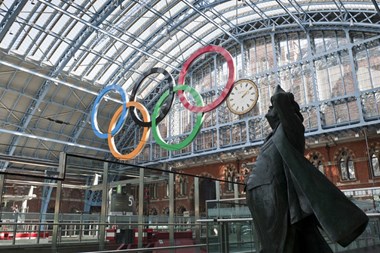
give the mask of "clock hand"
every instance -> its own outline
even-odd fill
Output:
[[[248,91],[246,91],[242,96],[243,99],[248,93]]]

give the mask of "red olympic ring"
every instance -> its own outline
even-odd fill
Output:
[[[196,58],[205,53],[212,52],[218,52],[226,59],[229,72],[228,80],[225,87],[219,97],[211,103],[204,106],[196,106],[191,104],[185,96],[183,91],[179,89],[178,94],[179,98],[185,108],[193,112],[208,112],[214,109],[219,106],[223,102],[224,102],[227,97],[231,91],[233,87],[235,80],[235,71],[233,59],[230,53],[222,47],[213,45],[209,45],[200,49],[198,49],[195,53],[191,55],[185,63],[180,73],[178,81],[178,85],[184,85],[185,77],[190,66]]]
[[[162,148],[170,150],[177,150],[186,146],[192,142],[198,133],[203,121],[203,115],[198,115],[197,122],[191,135],[186,141],[179,144],[168,144],[163,140],[160,139],[160,135],[157,130],[159,122],[165,118],[169,111],[172,105],[174,96],[174,91],[176,91],[181,102],[185,108],[192,112],[199,113],[209,112],[217,107],[227,98],[233,87],[235,80],[235,69],[232,57],[228,51],[219,46],[209,45],[198,50],[187,59],[179,75],[178,86],[173,86],[175,85],[173,77],[165,70],[160,68],[155,68],[145,73],[138,83],[134,86],[130,101],[128,102],[126,96],[126,91],[119,86],[115,85],[109,86],[102,90],[96,99],[93,108],[91,116],[91,121],[94,132],[99,138],[107,138],[111,153],[117,158],[121,160],[128,160],[133,158],[141,152],[147,141],[150,131],[150,127],[154,126],[157,133],[153,136]],[[191,88],[184,84],[185,77],[190,66],[199,56],[209,52],[216,52],[221,54],[227,62],[229,74],[227,82],[219,97],[211,103],[204,106],[201,95],[195,89]],[[160,95],[158,106],[154,107],[153,117],[152,122],[148,111],[143,105],[134,100],[138,89],[141,85],[142,81],[149,75],[155,73],[164,74],[169,83],[169,89]],[[140,142],[132,152],[128,154],[121,154],[117,149],[114,141],[114,137],[122,127],[127,114],[127,107],[130,109],[135,108],[131,111],[132,118],[136,124],[144,127]],[[97,117],[97,113],[98,107],[104,94],[112,89],[118,91],[122,97],[124,104],[115,113],[111,120],[107,133],[101,133],[98,126]],[[183,91],[189,92],[195,99],[197,105],[191,105]],[[142,121],[135,113],[136,108],[143,117]]]

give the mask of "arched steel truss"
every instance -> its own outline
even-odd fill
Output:
[[[235,57],[239,55],[238,77],[249,77],[258,82],[267,75],[279,80],[281,71],[294,69],[298,66],[309,65],[310,70],[319,59],[347,54],[354,72],[356,62],[355,53],[359,50],[367,51],[379,43],[378,31],[380,18],[376,2],[348,1],[272,1],[235,1],[170,1],[163,7],[159,1],[107,1],[101,5],[96,1],[82,1],[79,5],[74,1],[49,2],[44,0],[36,1],[11,1],[0,22],[0,41],[8,41],[3,49],[0,64],[16,71],[15,76],[20,72],[31,74],[28,85],[32,85],[32,76],[38,76],[44,79],[36,91],[29,95],[31,101],[20,121],[10,130],[3,126],[0,133],[14,136],[3,152],[9,155],[37,156],[49,160],[58,160],[58,154],[54,150],[84,153],[91,151],[91,155],[110,158],[106,144],[90,135],[88,125],[91,106],[97,93],[105,84],[118,83],[130,91],[134,83],[147,68],[164,67],[177,78],[182,64],[195,49],[208,44],[220,45],[228,49]],[[247,115],[238,119],[228,115],[220,121],[222,106],[213,116],[216,120],[203,128],[199,138],[209,133],[215,145],[203,149],[198,138],[188,149],[178,152],[167,152],[157,148],[154,142],[149,143],[150,150],[136,159],[135,163],[158,165],[163,162],[187,160],[195,156],[220,158],[219,154],[244,151],[261,143],[266,130],[262,115]],[[247,42],[265,37],[275,48],[278,36],[286,34],[304,34],[308,41],[312,41],[311,35],[316,31],[343,31],[347,38],[354,32],[372,34],[367,37],[330,50],[309,55],[305,58],[282,65],[277,63],[261,72],[248,73]],[[364,112],[362,101],[373,94],[377,99],[378,90],[378,86],[371,89],[360,90],[336,97],[302,104],[305,115],[314,110],[317,123],[309,125],[307,135],[314,138],[329,133],[348,132],[371,125],[378,127],[379,121],[378,111],[368,118]],[[69,129],[61,120],[52,119],[45,131],[54,123],[62,124],[56,138],[28,133],[28,129],[34,130],[33,117],[38,114],[40,104],[49,102],[58,106],[56,101],[47,95],[52,89],[53,83],[83,92],[83,107],[63,103],[61,108],[81,111],[79,116]],[[320,111],[322,105],[356,102],[359,115],[358,119],[336,124],[324,125]],[[45,154],[24,151],[21,146],[23,138],[38,139],[38,144],[45,147]],[[125,151],[132,147],[139,133],[132,135],[132,127],[124,137],[119,139],[120,148]],[[145,97],[145,104],[151,109],[158,97],[162,88],[157,86]],[[6,54],[29,63],[50,70],[46,73],[38,69],[22,67]],[[66,22],[62,28],[63,33],[49,29],[58,21],[57,16],[67,17],[71,22]],[[33,13],[43,13],[42,8],[54,12],[43,25]],[[53,42],[44,49],[44,53],[38,53],[42,36],[51,36]],[[232,139],[233,128],[242,133],[237,141],[228,143],[223,136],[229,133]],[[23,53],[18,50],[28,38],[33,40]],[[60,44],[67,45],[59,57],[55,56]],[[318,94],[317,80],[314,73],[313,80],[314,93]],[[136,32],[131,30],[143,19],[147,19]],[[13,85],[11,79],[1,90],[6,91]],[[9,125],[9,115],[1,119],[3,125]],[[106,120],[113,116],[109,111],[101,116]],[[28,8],[30,15],[22,15],[24,8]],[[261,130],[251,131],[258,122]],[[17,110],[16,106],[8,110],[10,115]],[[203,91],[205,95],[214,93],[212,89]],[[308,45],[308,51],[313,52],[313,45]],[[37,33],[31,38],[31,29]],[[56,90],[53,96],[58,96],[60,90]],[[94,67],[102,65],[95,73]],[[92,138],[91,142],[83,142],[88,138]],[[69,33],[78,29],[74,36]],[[18,29],[12,30],[16,22]],[[211,61],[219,60],[215,56]],[[117,49],[110,53],[113,47]]]

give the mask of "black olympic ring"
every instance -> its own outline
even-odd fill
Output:
[[[137,92],[142,83],[149,75],[157,73],[166,75],[164,80],[168,80],[169,85],[169,89],[170,95],[156,120],[157,124],[161,122],[166,116],[169,112],[173,103],[175,95],[175,91],[174,93],[173,88],[175,85],[175,81],[172,75],[164,69],[163,68],[159,68],[157,67],[145,72],[142,77],[141,77],[133,88],[132,92],[130,96],[129,101],[135,101],[135,99]],[[151,127],[152,125],[152,121],[146,122],[142,121],[137,115],[136,113],[136,109],[133,107],[130,108],[133,110],[130,110],[132,119],[133,119],[135,123],[141,126],[146,127]]]

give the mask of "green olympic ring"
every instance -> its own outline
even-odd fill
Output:
[[[152,114],[152,120],[151,118],[152,126],[152,130],[153,136],[158,145],[163,148],[169,150],[173,151],[181,149],[187,146],[194,140],[201,128],[204,118],[204,113],[197,113],[196,122],[194,127],[192,131],[187,138],[185,138],[182,142],[174,144],[170,144],[165,142],[160,134],[156,120],[159,114],[161,106],[162,106],[169,95],[169,90],[167,90],[160,98],[157,103]],[[193,88],[189,86],[185,85],[178,85],[173,88],[174,93],[179,91],[179,90],[188,92],[192,95],[195,100],[197,106],[199,107],[204,105],[203,100],[200,94]]]
[[[231,91],[234,81],[234,75],[235,71],[232,57],[226,50],[219,46],[210,45],[196,51],[184,64],[179,76],[179,85],[174,87],[174,80],[166,70],[159,68],[154,68],[144,74],[142,78],[134,87],[131,97],[133,101],[137,90],[145,78],[149,75],[155,73],[159,73],[164,74],[169,81],[169,89],[162,94],[152,113],[151,125],[153,138],[159,146],[167,150],[175,151],[183,148],[189,145],[196,137],[202,126],[204,118],[204,113],[213,110],[224,101]],[[132,118],[137,125],[144,126],[144,133],[135,151],[129,154],[121,155],[116,149],[113,138],[123,126],[128,114],[129,109],[136,107],[143,115],[148,113],[146,109],[141,103],[134,101],[128,102],[126,91],[115,84],[105,87],[96,98],[91,114],[91,124],[94,132],[99,138],[108,139],[110,149],[114,156],[119,159],[126,160],[132,159],[141,151],[147,140],[149,132],[146,128],[151,126],[147,115],[141,120],[134,116],[134,111],[132,110]],[[190,66],[198,56],[209,52],[216,52],[221,54],[226,59],[229,72],[229,77],[226,85],[221,94],[215,101],[205,106],[201,95],[193,88],[184,84],[186,74]],[[197,113],[196,120],[193,130],[184,140],[179,143],[170,144],[164,141],[159,131],[158,124],[166,115],[169,111],[172,104],[174,92],[177,92],[179,99],[185,108],[192,112]],[[97,118],[98,107],[102,99],[109,90],[114,90],[120,94],[123,104],[117,111],[112,119],[108,132],[102,133],[100,130]],[[191,94],[196,105],[191,105],[183,91]],[[128,104],[131,108],[128,109]]]

